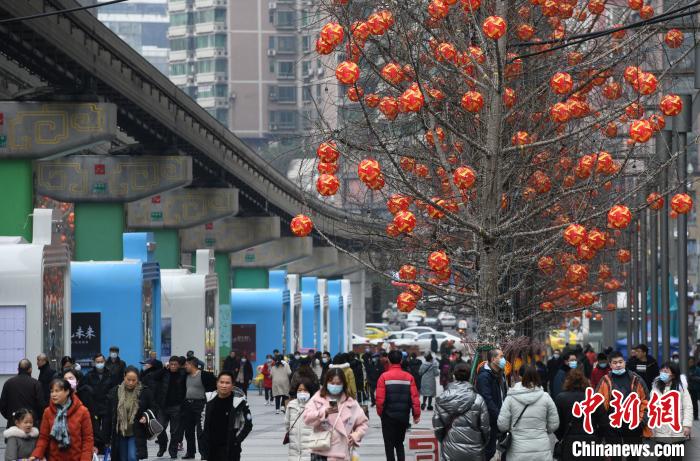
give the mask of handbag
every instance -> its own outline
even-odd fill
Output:
[[[330,450],[331,446],[331,441],[332,433],[335,429],[335,426],[340,418],[344,404],[339,408],[338,415],[334,423],[330,430],[326,431],[315,431],[310,434],[308,441],[308,447],[312,450],[325,451]]]
[[[498,449],[502,452],[506,452],[510,446],[512,442],[512,432],[509,430],[504,433],[503,435],[499,437],[497,444]],[[525,406],[513,425],[512,425],[511,429],[515,427],[518,423],[523,415],[526,409],[528,408],[529,404],[525,405]]]
[[[290,428],[285,434],[283,441],[283,445],[286,445],[290,443],[290,433],[299,419],[303,414],[303,411],[301,411],[294,421]]]
[[[142,414],[146,419],[145,425],[147,430],[148,440],[152,440],[158,436],[164,429],[161,423],[156,419],[155,415],[152,410],[147,410]]]
[[[553,449],[553,458],[558,460],[562,458],[563,450],[563,443],[567,436],[570,430],[573,421],[569,421],[567,428],[561,439],[556,442]]]

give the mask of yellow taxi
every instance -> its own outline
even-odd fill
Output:
[[[365,328],[364,335],[367,339],[374,340],[383,339],[388,336],[387,332],[379,328],[373,327],[369,327],[369,326]]]

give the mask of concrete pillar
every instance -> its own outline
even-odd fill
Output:
[[[280,217],[231,217],[185,229],[180,230],[182,251],[194,251],[198,248],[211,248],[218,252],[229,253],[245,249],[280,238]]]
[[[338,255],[338,263],[309,273],[309,275],[328,278],[338,277],[355,272],[363,268],[362,263],[358,261],[348,254],[339,252]]]
[[[367,296],[365,270],[361,270],[359,271],[345,275],[343,278],[350,281],[350,290],[352,298],[351,317],[352,333],[360,334],[364,333],[366,314],[365,300]]]
[[[311,237],[285,237],[275,240],[231,253],[230,257],[231,261],[231,266],[235,268],[262,268],[281,267],[313,255],[313,243]]]
[[[334,266],[338,264],[338,250],[334,247],[314,247],[312,255],[299,261],[287,264],[287,269],[289,273],[306,274],[326,268]]]

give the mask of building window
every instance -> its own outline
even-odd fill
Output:
[[[226,34],[209,34],[196,37],[196,48],[212,48],[214,47],[219,48],[226,48]]]
[[[191,14],[187,12],[179,12],[170,14],[170,26],[178,26],[193,25],[193,19]]]
[[[311,36],[306,35],[302,37],[302,51],[306,53],[307,51],[308,53],[311,49]]]
[[[224,59],[218,59],[216,60],[210,59],[196,61],[196,69],[197,73],[225,72],[227,71],[227,61]]]
[[[312,86],[308,85],[307,85],[303,87],[303,101],[306,102],[311,102],[313,99],[312,90]]]
[[[278,61],[278,78],[295,78],[294,71],[294,61]]]
[[[175,39],[171,39],[170,42],[170,50],[173,51],[180,51],[189,49],[188,45],[189,39],[187,38],[177,38]]]
[[[178,63],[176,64],[171,64],[169,70],[169,74],[173,76],[178,75],[185,75],[187,70],[186,63]]]
[[[222,23],[226,21],[226,10],[221,8],[217,9],[213,9],[197,11],[196,13],[196,23],[208,23],[213,22]]]
[[[280,86],[277,91],[278,99],[279,103],[296,103],[296,92],[297,88],[293,86]]]
[[[297,49],[297,41],[295,36],[281,36],[277,38],[277,46],[276,48],[279,53],[296,53]]]
[[[303,61],[302,64],[302,74],[304,78],[312,75],[313,71],[311,67],[311,62],[309,61]]]
[[[285,110],[287,111],[270,111],[270,120],[271,130],[293,130],[297,128],[298,116],[297,111]]]
[[[277,11],[276,20],[276,26],[282,28],[291,28],[295,27],[296,18],[294,11]]]
[[[214,97],[226,97],[228,93],[227,85],[204,85],[198,87],[197,94],[199,98]]]
[[[322,84],[321,86],[320,84],[316,86],[316,96],[317,98],[321,98],[322,90]]]

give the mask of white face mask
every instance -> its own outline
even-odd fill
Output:
[[[307,392],[298,392],[297,395],[297,399],[301,402],[307,402],[310,398],[310,394]]]
[[[110,352],[110,358],[115,359],[119,356],[118,355],[116,352]]]

